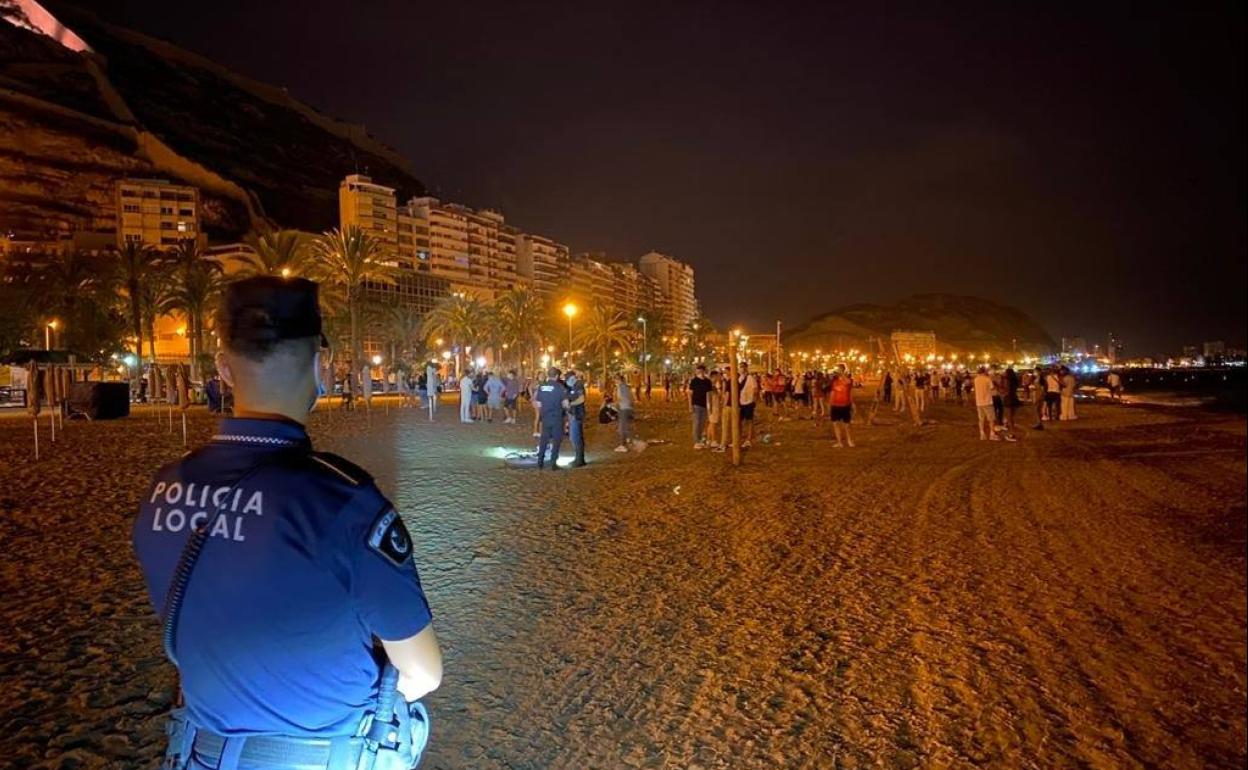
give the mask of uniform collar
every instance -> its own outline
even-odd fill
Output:
[[[280,418],[244,418],[228,417],[222,419],[212,440],[216,443],[239,445],[271,447],[304,446],[310,447],[311,443],[304,426],[291,420]]]

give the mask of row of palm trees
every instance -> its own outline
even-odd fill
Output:
[[[348,361],[364,365],[363,342],[366,336],[385,347],[390,368],[413,369],[443,349],[489,351],[497,366],[535,366],[543,353],[567,350],[566,321],[558,311],[525,287],[512,288],[488,302],[462,292],[444,298],[424,315],[407,305],[381,303],[375,298],[386,294],[368,289],[398,281],[399,269],[388,262],[378,241],[354,225],[313,236],[290,230],[272,231],[250,239],[251,252],[244,257],[240,275],[304,276],[319,282],[327,337]],[[164,252],[138,243],[126,243],[112,260],[103,261],[78,254],[61,255],[31,274],[56,286],[30,293],[55,297],[41,312],[90,316],[83,308],[92,301],[101,339],[113,336],[120,345],[128,335],[136,362],[155,358],[156,320],[171,313],[182,314],[196,378],[207,354],[211,312],[227,279],[225,265],[200,249],[197,242],[189,239]],[[582,307],[573,326],[572,347],[594,358],[600,375],[609,371],[613,363],[636,359],[643,347],[656,354],[663,348],[657,341],[670,333],[662,317],[649,317],[645,324],[608,306]],[[82,352],[105,356],[110,345],[94,340]],[[76,321],[75,333],[81,335],[86,321]],[[693,329],[711,330],[704,318]],[[669,330],[674,334],[691,335],[690,330]],[[651,337],[641,340],[643,329]]]

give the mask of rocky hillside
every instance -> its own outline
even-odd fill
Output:
[[[1027,353],[1049,352],[1056,348],[1054,340],[1040,325],[1020,310],[981,298],[946,294],[923,294],[912,296],[892,305],[864,304],[850,305],[816,317],[787,331],[782,338],[787,349],[840,349],[852,347],[869,350],[871,337],[886,337],[896,330],[935,331],[940,349],[955,352],[1008,352],[1014,350]]]
[[[239,76],[202,57],[104,21],[71,5],[43,3],[56,17],[90,46],[90,52],[75,52],[44,35],[5,21],[6,3],[0,1],[0,229],[32,238],[64,228],[102,229],[111,226],[114,182],[122,176],[153,176],[198,185],[203,192],[205,229],[214,240],[234,238],[263,221],[317,232],[337,224],[337,186],[343,175],[365,169],[378,182],[396,187],[401,197],[423,193],[423,187],[400,155],[366,134],[362,127],[331,119],[275,87]]]

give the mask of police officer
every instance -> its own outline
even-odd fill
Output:
[[[413,702],[441,684],[442,658],[413,558],[413,543],[400,517],[366,472],[336,455],[314,451],[303,424],[317,400],[320,350],[323,344],[316,283],[259,276],[227,285],[217,323],[221,344],[216,366],[236,398],[234,416],[223,419],[211,441],[161,469],[143,498],[132,536],[151,599],[165,624],[165,649],[179,670],[184,706],[171,717],[168,768],[321,768],[332,769],[412,767],[427,735],[422,706]],[[392,710],[385,707],[396,668],[398,697]]]
[[[585,459],[584,444],[584,422],[586,414],[586,388],[584,380],[579,377],[575,370],[569,370],[566,379],[569,405],[568,410],[568,430],[575,452],[573,467],[581,467],[587,464]]]
[[[543,469],[546,458],[547,446],[551,446],[550,465],[552,470],[558,470],[557,462],[563,434],[564,410],[569,407],[568,392],[563,382],[559,380],[560,370],[554,366],[547,371],[548,377],[537,388],[534,398],[540,418],[540,436],[538,450],[538,468]]]

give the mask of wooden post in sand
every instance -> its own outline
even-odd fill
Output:
[[[39,367],[33,358],[28,364],[26,395],[28,412],[32,418],[34,433],[34,449],[35,461],[39,460],[39,439],[38,418],[40,410]]]
[[[729,379],[729,406],[731,433],[731,458],[733,466],[738,466],[740,462],[740,413],[737,356],[737,350],[733,333],[729,331],[728,336]]]

